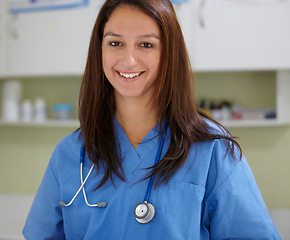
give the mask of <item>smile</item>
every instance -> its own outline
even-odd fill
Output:
[[[130,79],[138,76],[143,72],[135,73],[125,73],[119,72],[119,74],[123,77],[127,79]]]

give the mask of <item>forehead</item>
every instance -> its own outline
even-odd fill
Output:
[[[108,22],[105,24],[104,33],[109,32],[115,32],[119,34],[149,34],[154,33],[159,36],[160,30],[159,32],[159,27],[155,20],[143,11],[137,7],[125,5],[121,5],[114,10],[110,16]]]

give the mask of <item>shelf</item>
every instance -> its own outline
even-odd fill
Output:
[[[7,121],[0,119],[0,126],[15,127],[49,127],[53,128],[57,127],[64,128],[78,128],[79,126],[79,121],[77,120],[55,120],[37,121],[31,121],[27,122],[21,121],[11,122],[13,121]]]
[[[222,121],[220,122],[223,126],[227,127],[236,128],[255,127],[274,127],[285,126],[289,126],[290,123],[287,121],[280,121],[276,119],[258,119],[256,120],[232,120]]]
[[[39,127],[58,128],[56,127],[63,128],[78,128],[79,126],[79,121],[77,120],[47,120],[43,122],[39,122],[35,121],[28,122],[20,121],[14,122],[2,120],[0,118],[0,128],[1,126],[14,127]],[[266,119],[264,120],[234,120],[220,121],[221,124],[226,127],[235,128],[257,127],[270,127],[289,126],[290,123],[286,121],[280,121],[276,119]]]

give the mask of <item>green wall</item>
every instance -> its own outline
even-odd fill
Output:
[[[235,136],[239,136],[239,142],[241,145],[245,155],[251,167],[259,187],[266,203],[268,207],[277,207],[290,208],[290,176],[289,172],[290,168],[290,127],[270,127],[266,128],[250,128],[230,129]]]
[[[74,128],[44,127],[22,127],[0,126],[0,192],[6,192],[29,194],[34,194],[37,190],[39,184],[54,147],[60,139],[75,129]],[[290,165],[290,124],[289,127],[261,127],[231,128],[229,129],[234,135],[239,137],[238,141],[241,145],[244,153],[251,167],[266,203],[268,207],[281,207],[290,208],[290,193],[289,189],[290,177],[289,173]],[[203,97],[215,98],[219,99],[225,96],[236,101],[247,107],[275,107],[275,72],[232,72],[230,73],[201,73],[195,74],[196,81],[195,88],[195,94],[197,99]],[[23,79],[24,87],[24,97],[32,99],[40,95],[46,98],[49,106],[54,103],[59,102],[68,102],[76,104],[80,78],[75,77],[69,78]]]

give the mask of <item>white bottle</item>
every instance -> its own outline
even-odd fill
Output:
[[[8,80],[3,84],[2,95],[2,116],[4,120],[9,121],[18,121],[20,118],[20,101],[22,97],[22,85],[20,81],[18,80]]]
[[[21,116],[23,121],[26,122],[30,122],[32,120],[33,116],[33,108],[32,104],[30,100],[27,100],[23,101],[21,109]]]
[[[42,98],[37,98],[35,102],[35,121],[42,122],[46,120],[47,118],[47,114],[46,103],[44,99]]]

